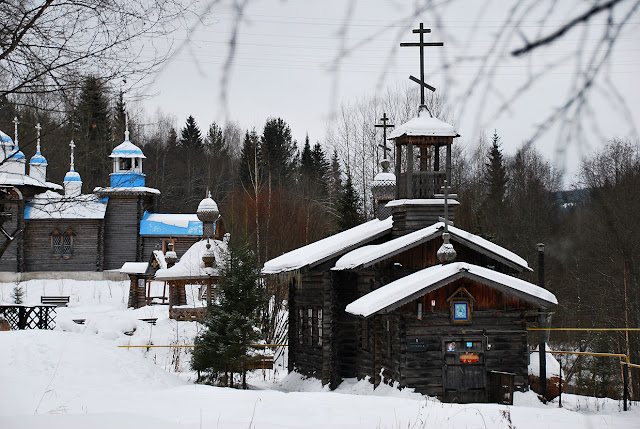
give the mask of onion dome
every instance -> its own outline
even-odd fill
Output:
[[[396,177],[394,173],[389,172],[389,168],[390,162],[388,159],[383,159],[380,164],[383,170],[383,171],[379,173],[375,176],[373,181],[373,185],[381,185],[396,184]]]
[[[443,243],[437,252],[437,256],[439,260],[442,264],[452,262],[456,259],[457,254],[453,246],[449,241],[450,236],[448,232],[444,232],[442,235],[443,239]]]
[[[209,192],[208,196],[201,201],[197,209],[197,216],[200,221],[205,222],[214,222],[217,220],[219,213],[218,207],[216,202],[211,198],[211,194]]]
[[[396,178],[395,174],[389,172],[390,161],[388,159],[384,159],[380,163],[383,171],[379,173],[375,176],[371,186],[374,202],[374,210],[378,219],[383,220],[390,216],[391,216],[391,209],[386,208],[386,204],[395,198]]]
[[[47,167],[48,163],[46,159],[40,152],[36,152],[36,153],[30,160],[30,164],[33,165],[43,165]]]

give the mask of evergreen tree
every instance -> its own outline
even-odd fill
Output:
[[[83,182],[83,188],[91,190],[98,186],[104,186],[111,172],[112,162],[109,158],[113,146],[111,126],[111,115],[109,106],[108,89],[101,79],[90,75],[84,81],[80,94],[79,101],[70,118],[73,130],[73,137],[76,144],[75,155],[75,168],[81,175]]]
[[[492,145],[489,152],[488,159],[488,163],[486,164],[485,183],[487,192],[487,196],[489,200],[497,204],[502,203],[506,191],[507,177],[506,167],[500,145],[500,138],[494,129],[494,134],[492,138]]]
[[[259,138],[254,128],[251,132],[246,132],[240,157],[239,177],[241,182],[245,189],[251,189],[261,182],[261,154],[259,140]],[[257,169],[258,177],[256,177],[256,161],[257,163]]]
[[[194,119],[191,115],[187,118],[185,126],[182,130],[181,133],[180,145],[185,148],[194,149],[199,149],[203,147],[203,140],[201,132]]]
[[[289,125],[282,118],[271,118],[266,121],[261,140],[261,144],[262,162],[266,172],[272,184],[276,186],[288,186],[295,173],[296,159],[296,143],[292,139]]]
[[[329,171],[329,163],[326,158],[324,151],[320,143],[316,143],[311,154],[312,164],[312,169],[315,181],[323,184],[326,190],[326,181]]]
[[[228,155],[229,150],[228,145],[224,137],[222,128],[214,122],[210,125],[207,135],[205,139],[206,148],[209,153],[218,156],[224,156]]]
[[[338,218],[338,228],[340,232],[356,226],[362,223],[364,219],[361,208],[360,198],[354,188],[350,174],[347,174],[347,179],[338,199],[336,207]]]
[[[304,175],[311,171],[312,167],[312,155],[308,133],[305,138],[305,144],[302,152],[300,158],[301,173]]]
[[[24,292],[22,288],[19,284],[16,283],[16,285],[13,289],[12,294],[12,298],[15,304],[22,304],[23,302]]]
[[[328,181],[329,194],[332,199],[336,199],[339,197],[342,186],[342,181],[341,176],[342,174],[339,160],[337,150],[334,150],[331,160],[331,165],[330,165]]]
[[[192,356],[192,368],[205,373],[208,380],[212,382],[217,381],[229,386],[233,386],[233,373],[243,373],[243,388],[246,388],[246,368],[252,357],[249,353],[252,345],[262,337],[257,327],[261,319],[261,311],[265,306],[267,301],[264,288],[259,278],[259,270],[255,254],[244,246],[231,245],[227,257],[220,270],[220,281],[218,285],[218,302],[210,307],[204,322],[205,328],[195,339],[196,347]]]
[[[122,142],[124,138],[124,134],[126,127],[127,118],[126,117],[126,108],[123,97],[123,93],[124,92],[120,91],[114,107],[113,130],[113,140],[114,144],[118,144]],[[134,137],[130,136],[130,141],[135,141]]]

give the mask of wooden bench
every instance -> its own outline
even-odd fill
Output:
[[[74,323],[82,325],[86,324],[85,323],[86,319],[72,319]]]
[[[65,306],[69,303],[70,296],[41,296],[41,302],[42,304],[51,305],[55,305],[56,307]]]
[[[157,318],[141,318],[140,321],[143,321],[151,324],[152,325],[156,325]]]
[[[274,360],[274,356],[262,356],[247,364],[247,370],[266,369],[273,369]]]

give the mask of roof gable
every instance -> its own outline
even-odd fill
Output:
[[[432,291],[461,278],[467,278],[517,297],[544,308],[557,304],[557,300],[554,294],[536,285],[517,278],[475,265],[461,262],[432,266],[390,283],[371,292],[351,303],[346,308],[346,312],[356,315],[367,317],[377,313],[388,312]]]
[[[378,262],[392,257],[398,254],[441,236],[444,230],[444,222],[437,223],[381,244],[365,246],[354,250],[346,254],[339,259],[332,270],[345,270],[371,266]],[[527,270],[532,271],[525,260],[514,253],[496,244],[461,229],[449,226],[449,231],[451,239],[519,271]]]

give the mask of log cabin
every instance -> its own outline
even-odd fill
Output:
[[[383,163],[384,174],[376,177],[372,186],[378,218],[290,252],[266,262],[261,272],[272,282],[285,282],[288,286],[288,336],[289,370],[319,379],[333,390],[346,378],[366,378],[376,385],[382,382],[415,390],[451,402],[498,402],[509,401],[511,391],[528,389],[528,350],[526,329],[528,321],[558,304],[555,296],[547,290],[518,278],[519,273],[531,271],[527,261],[504,248],[454,226],[455,213],[448,212],[459,204],[446,185],[451,182],[451,145],[458,134],[452,126],[430,116],[425,107],[421,106],[417,117],[398,127],[389,135],[396,148],[395,174],[391,178]],[[504,393],[505,378],[509,391]]]

